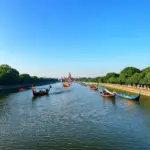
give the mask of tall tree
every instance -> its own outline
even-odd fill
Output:
[[[122,74],[127,78],[131,77],[132,75],[136,73],[140,73],[140,70],[134,67],[127,67],[125,68],[119,73]]]
[[[0,84],[3,85],[14,84],[18,84],[20,80],[19,79],[19,72],[15,69],[14,69],[7,65],[0,65]]]

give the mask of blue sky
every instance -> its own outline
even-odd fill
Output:
[[[32,75],[51,77],[59,77],[68,75],[68,72],[71,72],[73,76],[77,77],[82,76],[101,76],[113,71],[118,72],[126,66],[134,66],[141,69],[150,65],[150,1],[148,0],[0,0],[0,64],[7,64],[17,69],[22,73],[28,73]]]

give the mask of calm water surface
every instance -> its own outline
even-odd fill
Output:
[[[49,96],[33,98],[31,90],[20,92],[15,91],[0,93],[0,150],[57,150],[74,150],[78,149],[87,150],[96,150],[100,149],[111,150],[150,150],[150,98],[146,97],[142,97],[139,103],[137,102],[126,100],[117,97],[114,99],[102,98],[98,92],[90,90],[89,88],[75,83],[70,88],[63,88],[61,84],[54,84]]]

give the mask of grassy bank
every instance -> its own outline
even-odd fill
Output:
[[[99,85],[107,88],[115,89],[127,92],[137,93],[135,94],[139,93],[139,89],[141,89],[141,94],[146,96],[150,96],[150,90],[144,89],[143,88],[129,87],[125,85],[113,84],[99,83]],[[98,83],[91,82],[87,82],[85,83],[92,84],[96,84]]]

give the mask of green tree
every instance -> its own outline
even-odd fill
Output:
[[[32,80],[29,74],[21,74],[20,77],[20,83],[22,84],[26,84],[31,83]]]
[[[119,76],[120,75],[114,72],[110,72],[112,73],[107,73],[105,77],[104,76],[104,81],[107,83],[116,83],[117,81],[117,79]]]
[[[143,80],[143,84],[150,84],[150,72],[146,74]]]
[[[150,71],[150,67],[146,67],[148,68],[144,68],[142,71],[142,72],[149,73]]]
[[[120,84],[127,84],[132,80],[128,78],[132,77],[135,73],[140,73],[140,70],[134,67],[127,67],[123,69],[120,73],[119,79],[118,80]]]
[[[128,77],[127,83],[130,84],[138,84],[140,80],[140,73],[135,73],[134,75],[129,78]]]
[[[18,84],[19,82],[19,72],[15,69],[14,69],[9,66],[4,64],[5,65],[0,65],[0,84],[2,85],[6,85],[11,84],[9,85],[14,84]]]
[[[112,77],[118,77],[120,75],[114,72],[109,72],[111,73],[107,73],[105,77],[107,79],[108,79]]]
[[[119,78],[118,79],[118,83],[123,84],[125,84],[127,79],[126,75],[124,74],[120,74]]]
[[[144,80],[146,73],[145,72],[141,72],[139,75],[139,83],[137,84],[144,84]]]
[[[110,83],[118,83],[118,77],[113,77],[115,76],[111,77],[110,77],[108,81]]]
[[[132,75],[136,73],[140,73],[140,70],[134,67],[127,67],[123,69],[120,73],[122,75],[123,74],[125,78],[128,78],[132,76]]]

